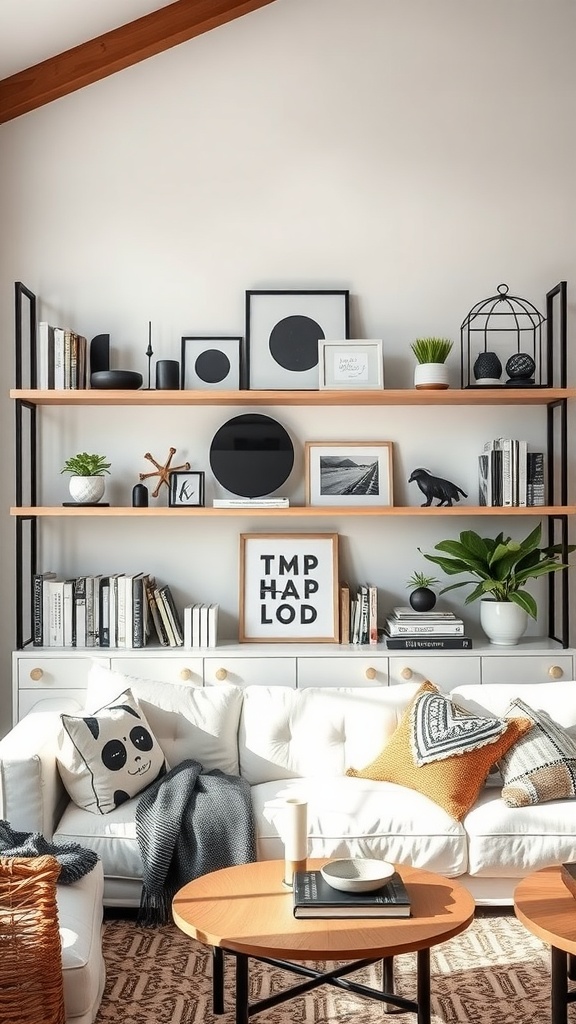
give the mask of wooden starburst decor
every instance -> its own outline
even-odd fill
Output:
[[[157,469],[147,473],[140,473],[139,476],[140,481],[158,476],[159,480],[151,496],[155,498],[158,497],[162,484],[165,484],[170,490],[170,475],[175,472],[190,469],[190,463],[187,462],[181,465],[172,467],[171,462],[173,457],[176,452],[176,448],[171,447],[165,463],[162,466],[149,452],[145,453],[144,458],[151,462]]]

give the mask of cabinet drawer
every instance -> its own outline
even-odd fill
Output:
[[[17,677],[19,689],[38,689],[45,690],[73,688],[78,689],[86,686],[88,675],[92,662],[90,658],[45,658],[41,655],[37,657],[19,658],[17,662]]]
[[[43,692],[36,690],[20,690],[18,695],[17,720],[21,720],[26,715],[31,712],[54,711],[76,715],[83,712],[85,700],[85,691],[81,689],[61,689],[56,688]]]
[[[189,684],[199,686],[203,686],[203,667],[201,658],[188,657],[184,656],[176,658],[160,657],[148,658],[131,656],[124,658],[114,657],[110,659],[110,666],[112,670],[128,676],[134,676],[153,681],[160,681],[183,685]]]
[[[482,682],[487,684],[504,683],[535,683],[548,682],[561,679],[568,680],[573,679],[573,664],[571,656],[553,652],[547,654],[535,655],[520,655],[487,657],[482,660]]]
[[[390,657],[390,684],[412,681],[420,683],[428,680],[433,683],[444,692],[448,692],[459,685],[480,683],[481,679],[480,659],[476,656],[469,656],[458,654],[458,657],[433,656],[413,655],[407,652],[401,657]]]
[[[272,686],[276,685],[296,687],[296,658],[271,657],[249,658],[228,658],[224,657],[216,658],[209,657],[204,659],[204,680],[206,685],[216,685],[225,681],[239,686],[254,685],[263,685]]]
[[[320,657],[310,658],[302,657],[298,659],[298,687],[359,687],[373,685],[388,685],[388,657],[369,656],[363,657]]]

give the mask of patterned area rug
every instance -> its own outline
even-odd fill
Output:
[[[432,1024],[522,1024],[549,1021],[549,952],[545,945],[525,930],[512,914],[481,911],[468,931],[432,950]],[[107,967],[107,985],[96,1023],[110,1022],[128,1024],[201,1024],[218,1020],[230,1024],[235,1019],[230,965],[225,1015],[214,1018],[211,1002],[211,951],[188,938],[172,924],[148,930],[129,920],[107,920],[104,933],[104,951]],[[383,1014],[382,1004],[329,986],[323,987],[253,1017],[259,1024],[346,1024],[361,1019],[363,1024],[380,1024],[389,1019],[401,1024],[414,1024],[414,1013]],[[250,960],[251,999],[260,999],[301,979],[281,970]],[[410,999],[415,998],[415,955],[406,955],[396,959],[397,992]],[[353,976],[367,984],[378,984],[377,965]]]

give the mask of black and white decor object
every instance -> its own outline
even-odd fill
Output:
[[[284,484],[293,468],[294,450],[290,436],[282,425],[270,417],[259,414],[242,414],[224,423],[215,434],[210,449],[210,465],[215,478],[225,489],[233,494],[251,498],[269,495]]]
[[[181,389],[186,390],[200,389],[209,390],[238,390],[242,387],[241,374],[241,337],[198,337],[190,336],[181,338]]]
[[[201,471],[178,472],[170,474],[169,501],[169,507],[203,507],[205,503],[204,495],[205,485],[205,474]]]
[[[470,310],[461,324],[461,384],[463,388],[483,386],[501,387],[508,386],[524,387],[543,386],[542,375],[545,369],[542,362],[542,326],[546,319],[531,302],[518,296],[511,295],[507,284],[501,283],[497,288],[497,293],[475,304]],[[524,373],[527,369],[527,360],[531,361],[532,371],[516,378],[508,371],[509,377],[507,381],[500,380],[502,363],[507,363],[513,357],[523,357],[520,364]]]
[[[246,292],[246,339],[248,374],[248,388],[255,390],[317,390],[319,386],[319,342],[332,339],[345,339],[349,337],[349,290],[251,290]]]

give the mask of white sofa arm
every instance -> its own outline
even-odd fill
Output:
[[[52,838],[53,831],[69,799],[61,781],[56,762],[57,739],[61,726],[60,715],[55,712],[32,712],[20,721],[0,742],[0,817],[7,820],[15,830],[30,832],[40,831],[48,840]]]

